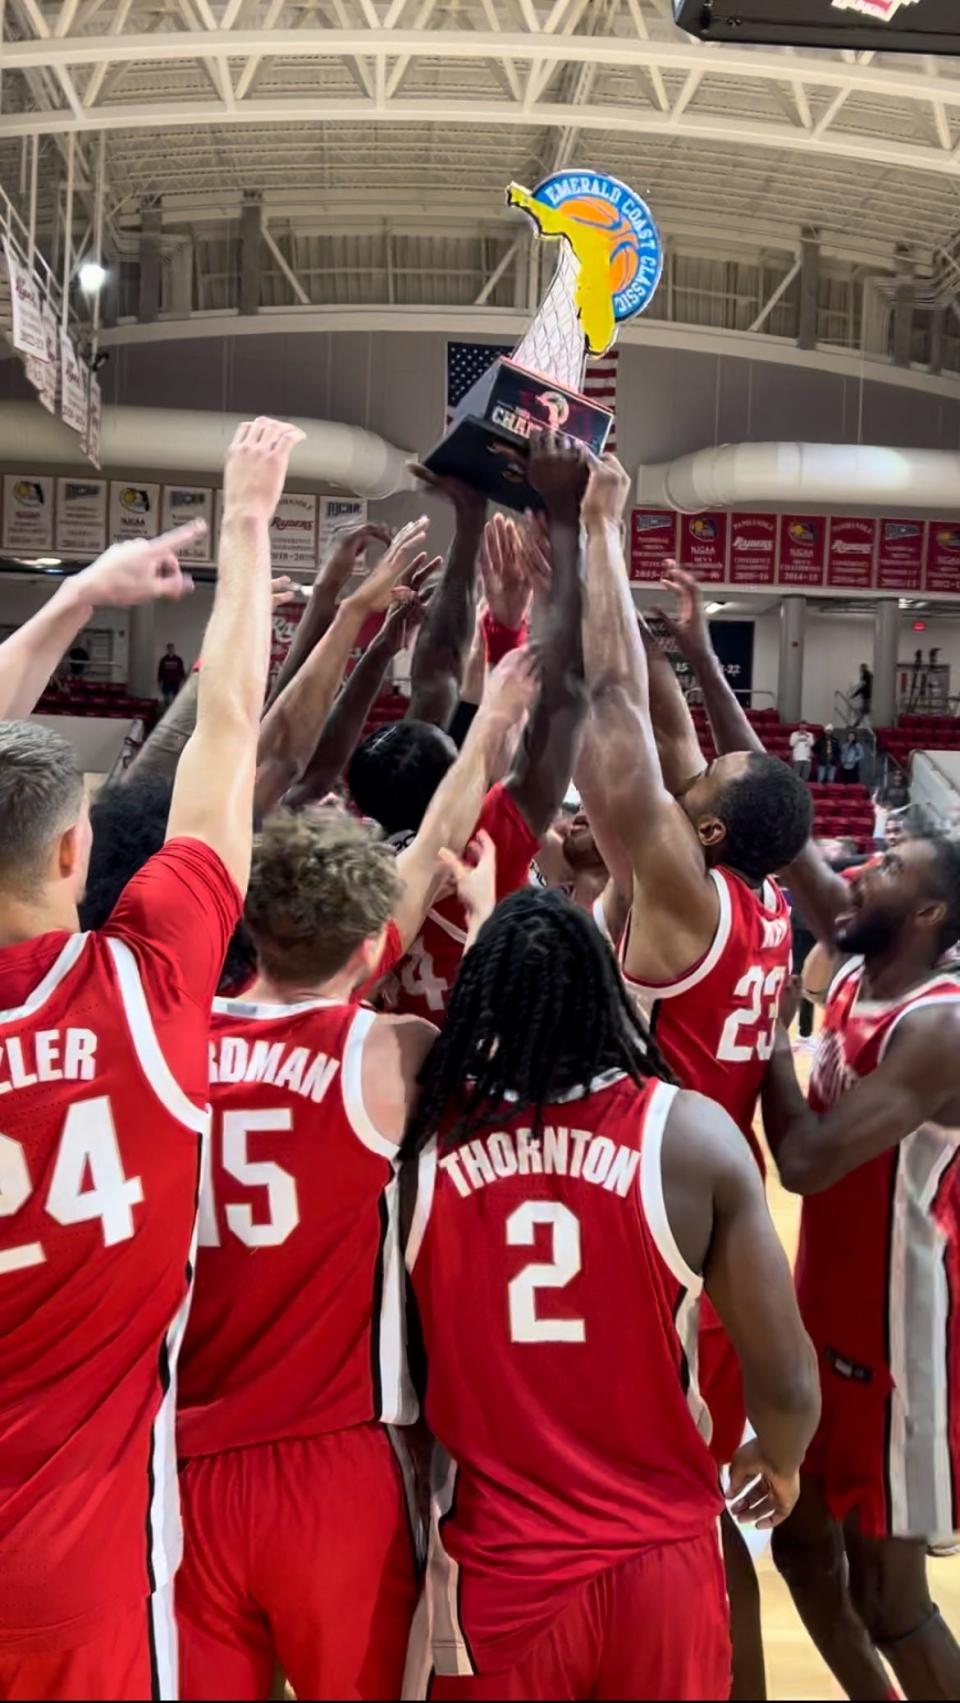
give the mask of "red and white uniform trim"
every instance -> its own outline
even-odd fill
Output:
[[[579,1159],[552,1180],[548,1154],[555,1120],[548,1112],[545,1152],[513,1118],[440,1159],[436,1136],[421,1151],[405,1256],[423,1321],[428,1364],[428,1422],[457,1449],[458,1461],[440,1443],[435,1447],[431,1479],[431,1515],[425,1590],[411,1641],[404,1695],[417,1695],[431,1666],[446,1677],[496,1671],[489,1619],[511,1605],[496,1637],[508,1660],[581,1582],[649,1543],[667,1543],[711,1526],[721,1505],[705,1447],[711,1425],[697,1380],[698,1317],[703,1281],[683,1260],[668,1220],[662,1181],[662,1135],[678,1089],[657,1081],[640,1090],[613,1070],[554,1102],[558,1106],[581,1102],[572,1116],[586,1127],[569,1132],[599,1163]],[[575,1355],[573,1377],[594,1379],[611,1348],[608,1300],[587,1252],[562,1282],[550,1264],[524,1268],[547,1295],[576,1281],[586,1320],[561,1321],[555,1336],[547,1316],[529,1333],[504,1332],[498,1280],[515,1269],[516,1257],[500,1252],[500,1210],[508,1222],[533,1204],[533,1221],[547,1226],[577,1209],[584,1239],[596,1246],[608,1225],[623,1285],[636,1284],[634,1337],[647,1341],[657,1383],[657,1423],[674,1439],[677,1510],[670,1514],[645,1491],[628,1519],[620,1502],[629,1482],[646,1485],[642,1461],[660,1461],[656,1438],[638,1442],[631,1421],[588,1423],[571,1395],[569,1411],[554,1407],[554,1380],[567,1353]],[[484,1250],[489,1257],[484,1294],[464,1310],[453,1336],[441,1305],[457,1265],[469,1270]],[[506,1380],[480,1423],[470,1413],[476,1392],[458,1384],[476,1351]],[[524,1435],[538,1403],[551,1417],[540,1443],[504,1446],[512,1424]],[[621,1187],[609,1175],[618,1137],[634,1160]],[[589,1508],[586,1530],[570,1531],[568,1503]],[[603,1150],[608,1181],[594,1192]],[[676,1434],[685,1405],[694,1424]],[[498,1522],[504,1535],[493,1554],[491,1534]],[[527,1281],[523,1273],[508,1280],[512,1288]],[[532,1573],[550,1588],[533,1590]],[[495,1166],[483,1175],[486,1151]],[[464,1447],[449,1437],[460,1430]]]
[[[811,1476],[821,1478],[837,1517],[860,1505],[866,1535],[942,1539],[960,1528],[960,1202],[956,1164],[960,1131],[928,1120],[891,1150],[855,1170],[829,1189],[804,1201],[796,1282],[801,1310],[822,1362],[825,1413],[806,1464]],[[828,992],[824,1026],[810,1090],[811,1106],[823,1113],[882,1063],[900,1023],[920,1010],[960,1004],[960,982],[944,971],[902,999],[888,1002],[860,1000],[864,963],[856,958],[842,967]],[[833,1463],[849,1457],[855,1426],[860,1433],[864,1458],[872,1461],[872,1495],[857,1489]],[[873,1389],[876,1423],[871,1427],[856,1410],[857,1396]]]

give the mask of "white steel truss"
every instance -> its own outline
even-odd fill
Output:
[[[909,254],[923,308],[950,307],[960,280],[960,60],[703,44],[675,29],[670,0],[0,0],[0,186],[26,197],[33,147],[41,149],[37,235],[55,260],[62,250],[64,162],[69,149],[81,211],[92,221],[96,184],[103,195],[106,249],[116,258],[137,259],[141,205],[160,206],[165,255],[193,306],[228,312],[237,270],[240,209],[251,194],[262,204],[267,305],[312,307],[356,288],[364,301],[521,306],[528,291],[527,247],[503,204],[504,184],[585,162],[632,182],[651,201],[675,258],[659,311],[666,317],[719,326],[721,312],[759,333],[787,325],[795,304],[800,238],[815,229],[829,280],[820,307],[844,348],[856,347],[867,325],[874,345],[884,343],[895,265]]]

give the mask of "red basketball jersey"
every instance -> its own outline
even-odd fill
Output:
[[[0,1649],[56,1651],[93,1638],[104,1621],[170,1580],[181,1556],[174,1436],[175,1367],[189,1300],[202,1136],[207,1128],[209,1006],[231,933],[240,916],[240,897],[216,854],[195,841],[171,841],[125,889],[103,933],[49,935],[0,950],[0,1289]]]
[[[367,1114],[362,1091],[363,1049],[376,1014],[367,1008],[321,1000],[292,1005],[216,1000],[211,1045],[212,1163],[202,1191],[196,1291],[182,1357],[178,1443],[181,1456],[195,1456],[262,1442],[316,1435],[375,1420],[408,1422],[417,1416],[405,1367],[401,1266],[397,1236],[395,1144],[380,1134]]]
[[[406,1255],[422,1325],[427,1366],[426,1418],[443,1451],[435,1472],[428,1588],[435,1664],[439,1673],[491,1672],[513,1664],[577,1585],[650,1546],[703,1534],[721,1511],[717,1474],[697,1425],[704,1419],[696,1381],[697,1304],[702,1282],[683,1262],[666,1219],[660,1169],[661,1136],[676,1090],[658,1082],[643,1088],[613,1072],[547,1112],[543,1137],[534,1140],[526,1113],[439,1156],[436,1140],[423,1151]]]
[[[960,1451],[960,1208],[956,1168],[958,1130],[928,1123],[908,1135],[897,1147],[853,1171],[828,1189],[804,1198],[796,1276],[798,1297],[806,1328],[832,1370],[859,1387],[879,1389],[889,1396],[886,1468],[890,1529],[902,1535],[942,1535],[960,1528],[954,1470]],[[945,971],[898,1001],[882,1002],[861,999],[863,960],[854,958],[841,969],[830,988],[810,1092],[810,1105],[821,1114],[880,1064],[899,1023],[918,1009],[960,1002],[960,981]]]
[[[453,895],[440,900],[427,915],[423,928],[394,975],[383,986],[383,1001],[389,1009],[442,1022],[466,943],[466,920],[460,901]],[[496,849],[498,902],[527,882],[530,863],[540,845],[506,786],[500,782],[489,791],[473,833],[484,830],[491,836]]]
[[[782,991],[790,971],[792,935],[788,905],[777,883],[768,880],[760,893],[727,868],[710,871],[719,898],[719,918],[715,937],[707,953],[686,975],[669,984],[641,984],[625,976],[651,1026],[662,1053],[681,1084],[718,1102],[738,1124],[761,1162],[753,1130],[757,1101],[774,1044]],[[625,964],[629,925],[621,947],[621,964]]]

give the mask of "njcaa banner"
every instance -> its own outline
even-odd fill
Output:
[[[160,484],[115,481],[110,486],[109,536],[111,544],[133,538],[154,538],[159,534]]]
[[[167,531],[196,520],[205,520],[207,527],[207,533],[179,553],[184,561],[198,563],[209,563],[212,559],[214,518],[213,513],[213,490],[209,488],[177,485],[168,485],[163,488],[161,511],[162,520],[161,531]]]
[[[635,583],[658,583],[667,560],[673,558],[706,583],[741,587],[899,592],[926,592],[960,596],[960,520],[924,520],[915,518],[808,515],[721,511],[681,516],[669,510],[637,507],[632,511],[630,530],[630,579]]]
[[[9,474],[3,477],[3,521],[2,536],[3,548],[17,555],[47,552],[52,548],[53,538],[54,479],[47,475]]]

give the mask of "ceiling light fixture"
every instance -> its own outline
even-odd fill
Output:
[[[98,260],[88,259],[81,264],[78,275],[80,287],[86,294],[93,295],[99,292],[107,278],[107,270]]]

